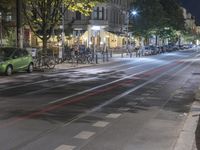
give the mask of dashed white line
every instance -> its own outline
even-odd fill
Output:
[[[79,134],[74,137],[75,138],[80,139],[84,139],[84,140],[88,139],[96,133],[94,132],[87,131],[83,131],[79,133]]]
[[[75,149],[75,146],[67,145],[62,145],[58,147],[54,150],[71,150]]]
[[[150,96],[152,94],[148,93],[143,93],[142,96]]]
[[[95,123],[91,126],[98,127],[102,127],[100,128],[106,127],[109,123],[110,122],[99,121]]]
[[[106,118],[110,118],[115,119],[121,116],[121,114],[113,113],[114,114],[110,114],[106,116]]]
[[[129,111],[131,109],[127,107],[122,107],[118,109],[120,110],[118,111]]]

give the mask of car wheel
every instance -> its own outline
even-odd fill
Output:
[[[5,74],[8,76],[12,75],[13,68],[11,67],[13,66],[8,65],[10,66],[7,66]]]
[[[28,67],[28,68],[27,72],[30,73],[34,72],[33,71],[33,64],[31,62]]]

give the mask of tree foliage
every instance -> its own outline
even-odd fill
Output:
[[[154,29],[160,27],[164,25],[165,19],[163,16],[164,16],[164,12],[162,6],[159,1],[160,0],[138,0],[134,3],[134,7],[138,9],[139,13],[139,14],[134,20],[133,24],[135,31],[136,29],[137,34],[139,34],[148,36],[149,32]]]
[[[91,12],[94,6],[99,2],[103,2],[105,0],[23,0],[23,9],[26,20],[31,29],[35,34],[37,36],[43,41],[43,49],[46,49],[48,40],[51,36],[54,29],[59,26],[62,18],[62,6],[64,5],[65,10],[67,9],[73,11],[78,11],[82,13],[82,14],[89,15]]]
[[[172,29],[180,30],[184,30],[184,26],[185,22],[184,24],[183,10],[181,8],[179,2],[178,4],[178,0],[167,0],[167,3],[166,0],[160,0],[160,2],[162,6],[165,13],[165,18],[167,18],[167,25],[169,26],[174,28]]]
[[[133,25],[133,32],[134,30],[137,35],[143,36],[147,38],[153,34],[161,37],[162,38],[169,38],[167,37],[175,38],[176,34],[175,35],[175,30],[184,30],[184,22],[182,9],[180,7],[177,1],[178,0],[135,0],[137,1],[133,4],[134,8],[138,8],[139,14],[134,20]]]
[[[15,4],[15,0],[1,0],[0,3],[0,12],[5,12],[12,8]]]
[[[15,2],[17,1],[13,0],[0,0],[0,11],[1,17],[0,24],[1,22],[0,27],[1,28],[2,28],[0,32],[2,32],[1,34],[4,36],[1,38],[6,38],[9,46],[13,46],[15,43],[14,44],[15,39],[15,35],[14,35],[15,33],[14,28],[10,26],[8,21],[6,21],[5,15],[6,13],[11,11],[11,8],[12,10],[15,6]]]

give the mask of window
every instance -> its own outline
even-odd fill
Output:
[[[12,16],[11,12],[8,12],[6,15],[6,21],[8,22],[12,20]]]
[[[95,7],[93,13],[93,19],[96,20],[104,20],[104,14],[105,10],[104,7]]]
[[[98,11],[99,7],[95,7],[93,13],[93,19],[96,20],[98,19]]]
[[[76,14],[76,20],[81,20],[81,13],[77,11]]]

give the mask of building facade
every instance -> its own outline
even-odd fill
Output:
[[[126,42],[125,35],[125,29],[127,25],[128,21],[127,13],[130,8],[130,6],[133,1],[134,0],[110,0],[109,2],[98,4],[94,9],[90,16],[85,16],[78,12],[73,12],[67,11],[65,14],[65,24],[69,24],[73,19],[73,23],[72,26],[73,32],[71,35],[71,40],[67,40],[67,44],[69,45],[78,44],[85,45],[88,47],[102,47],[106,46],[112,48],[121,47],[126,44],[124,43]]]
[[[195,17],[190,14],[192,13],[186,12],[188,11],[184,8],[182,8],[183,12],[183,14],[185,22],[185,27],[186,29],[191,31],[195,33],[196,33],[196,28]]]

